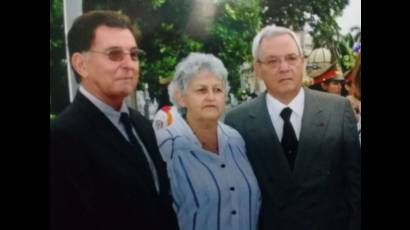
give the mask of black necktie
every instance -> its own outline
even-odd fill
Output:
[[[292,125],[290,121],[290,118],[292,111],[289,107],[285,107],[280,114],[280,115],[284,121],[283,130],[282,142],[281,143],[285,154],[288,160],[291,170],[293,170],[298,146],[298,140],[297,140],[295,132]]]
[[[140,149],[142,147],[140,147],[138,142],[135,136],[132,131],[132,128],[131,124],[130,119],[127,113],[123,112],[120,116],[120,122],[124,125],[126,133],[130,143],[134,146]],[[142,149],[141,150],[142,152]]]
[[[120,116],[120,122],[124,125],[126,133],[130,143],[133,147],[134,148],[136,153],[135,155],[138,163],[142,168],[143,176],[145,181],[154,189],[154,183],[152,173],[150,168],[148,164],[148,160],[146,159],[145,155],[141,146],[138,142],[135,135],[133,133],[130,119],[127,113],[123,112]]]

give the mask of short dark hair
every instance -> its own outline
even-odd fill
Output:
[[[90,49],[91,45],[95,38],[95,32],[98,27],[103,25],[108,27],[129,29],[133,35],[136,41],[138,41],[140,37],[140,32],[137,27],[132,24],[129,17],[119,12],[113,11],[90,11],[78,17],[74,22],[68,33],[68,46],[70,59],[74,53],[86,51]],[[80,82],[80,77],[73,67],[73,69],[77,82]]]

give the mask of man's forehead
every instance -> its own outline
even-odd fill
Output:
[[[130,48],[137,47],[137,44],[134,37],[132,33],[129,29],[125,28],[119,28],[103,26],[97,27],[95,32],[95,36],[91,45],[94,46],[94,45],[99,46],[103,46],[106,48]]]
[[[289,35],[287,34],[282,34],[284,35],[280,35],[272,37],[266,37],[261,41],[260,48],[260,53],[264,56],[273,56],[293,54],[299,54],[298,49],[296,43],[293,38]]]

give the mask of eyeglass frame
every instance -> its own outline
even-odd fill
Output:
[[[126,55],[130,55],[131,59],[134,61],[139,61],[141,56],[147,54],[141,49],[137,48],[133,48],[129,51],[119,48],[111,48],[104,51],[88,50],[85,52],[97,53],[106,55],[110,61],[116,62],[120,62],[123,61]],[[121,52],[121,54],[118,58],[114,58],[113,56],[110,55],[113,55],[113,52]],[[134,49],[136,54],[134,58],[132,54],[134,51]]]
[[[291,64],[288,62],[290,61],[286,59],[290,57],[288,56],[292,56],[295,57],[295,61],[299,60],[302,56],[299,54],[292,53],[281,57],[271,57],[273,58],[277,58],[278,60],[278,62],[273,67],[271,61],[262,62],[259,58],[257,61],[257,63],[264,64],[270,67],[275,69],[279,67],[282,63],[282,59],[289,65],[293,65],[297,63]]]

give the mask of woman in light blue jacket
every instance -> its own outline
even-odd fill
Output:
[[[170,84],[169,91],[171,100],[177,107],[182,116],[169,127],[157,132],[157,138],[161,153],[166,162],[175,209],[181,230],[257,230],[258,217],[261,201],[261,194],[255,177],[247,158],[244,140],[237,131],[219,121],[224,112],[225,97],[229,89],[227,78],[227,71],[222,62],[212,54],[192,53],[177,65],[174,78]]]

